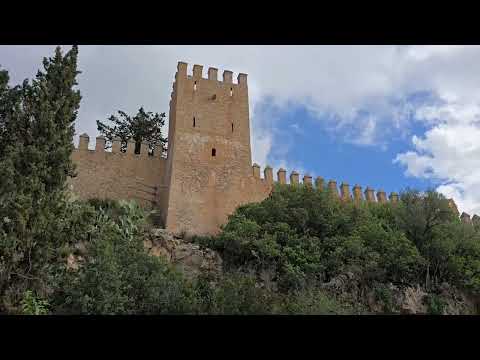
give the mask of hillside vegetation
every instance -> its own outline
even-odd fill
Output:
[[[398,204],[363,203],[359,205],[342,202],[332,196],[327,189],[319,191],[302,186],[284,186],[277,186],[269,198],[260,203],[240,207],[230,219],[219,236],[196,239],[201,243],[217,250],[222,254],[226,271],[252,271],[277,293],[287,296],[296,296],[303,300],[305,292],[319,291],[348,306],[352,311],[369,312],[369,301],[376,304],[376,312],[400,312],[401,308],[395,306],[395,293],[410,289],[420,289],[425,295],[422,300],[427,312],[443,312],[448,302],[448,290],[454,288],[477,300],[480,293],[480,233],[477,225],[463,224],[449,208],[447,199],[433,190],[424,193],[408,190],[401,194],[401,200]]]
[[[217,237],[195,237],[190,240],[218,251],[223,259],[223,271],[220,275],[207,272],[192,280],[162,257],[148,255],[142,245],[150,229],[147,213],[132,202],[64,200],[64,213],[45,229],[47,236],[55,238],[59,246],[51,249],[51,257],[36,260],[29,272],[35,276],[5,279],[5,265],[23,270],[19,263],[11,264],[6,261],[6,251],[20,257],[2,238],[2,312],[14,313],[93,314],[356,314],[404,312],[397,299],[405,289],[421,289],[422,297],[420,307],[426,314],[475,313],[475,302],[451,303],[458,296],[474,299],[480,294],[480,233],[474,226],[463,224],[452,213],[446,200],[433,191],[423,194],[410,191],[403,194],[400,204],[364,204],[356,206],[333,199],[328,193],[299,186],[278,186],[269,198],[258,204],[249,204],[238,209]],[[71,266],[68,259],[73,255],[77,260],[77,266]]]
[[[0,71],[0,314],[354,314],[377,313],[425,313],[436,314],[477,312],[480,292],[480,233],[476,224],[463,224],[449,208],[447,200],[433,190],[423,193],[408,190],[402,193],[399,204],[342,203],[324,189],[317,190],[302,186],[277,185],[270,197],[261,202],[240,207],[229,219],[218,236],[181,239],[218,252],[223,260],[221,272],[204,271],[193,277],[173,264],[163,255],[152,256],[145,249],[144,244],[153,230],[149,214],[132,202],[101,200],[80,201],[67,191],[66,180],[76,173],[71,159],[74,124],[80,104],[80,94],[76,86],[78,48],[74,47],[64,55],[58,47],[53,57],[43,61],[43,68],[33,80],[11,87],[7,70]]]

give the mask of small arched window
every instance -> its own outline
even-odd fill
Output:
[[[193,88],[195,92],[197,89],[197,81],[194,81],[194,88]]]
[[[233,88],[230,88],[230,96],[233,96]]]
[[[196,119],[197,118],[193,117],[193,127],[196,127]]]
[[[234,125],[232,122],[231,126],[232,132],[233,134],[234,129]]]
[[[212,157],[215,157],[216,155],[216,149],[214,148],[212,148]]]

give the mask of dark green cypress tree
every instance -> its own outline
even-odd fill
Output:
[[[60,230],[65,206],[65,189],[67,177],[73,175],[74,168],[71,158],[73,147],[74,124],[82,97],[76,87],[78,47],[74,46],[63,56],[60,46],[56,48],[54,56],[43,60],[43,70],[38,72],[34,80],[12,88],[8,86],[8,73],[4,72],[0,73],[0,248],[0,297],[4,300],[3,307],[15,306],[25,289],[33,289],[38,292],[48,292],[48,277],[58,251],[68,239],[64,239]]]

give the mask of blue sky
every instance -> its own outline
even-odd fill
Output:
[[[299,106],[277,114],[278,118],[274,123],[273,130],[275,134],[272,149],[267,158],[267,164],[278,164],[284,162],[292,165],[303,172],[307,172],[313,176],[321,176],[327,181],[334,178],[340,186],[341,181],[346,181],[352,187],[357,183],[364,188],[368,185],[376,189],[382,188],[388,193],[410,187],[422,190],[433,186],[432,181],[411,177],[406,177],[404,173],[405,169],[399,164],[391,163],[397,154],[408,150],[410,146],[407,139],[391,138],[386,146],[360,145],[342,141],[341,135],[329,131],[328,120],[315,117],[304,107]],[[417,124],[412,130],[413,133],[423,134],[423,126]],[[287,169],[288,173],[295,169]],[[269,104],[263,104],[267,109]]]
[[[415,109],[424,106],[439,105],[443,103],[432,91],[419,91],[407,95],[401,99],[389,99],[393,107],[405,109],[406,105],[410,111],[403,111],[404,117],[401,127],[394,126],[387,118],[377,122],[378,128],[374,137],[368,136],[368,141],[361,141],[362,129],[368,128],[368,118],[375,115],[368,107],[358,110],[352,121],[344,125],[338,126],[337,114],[328,113],[320,114],[312,112],[307,106],[292,103],[280,109],[276,107],[272,98],[267,98],[256,104],[254,122],[258,117],[274,119],[269,122],[268,130],[272,135],[272,144],[265,163],[286,168],[288,173],[294,170],[300,171],[301,176],[307,173],[314,177],[321,176],[327,181],[331,179],[336,180],[338,185],[345,181],[351,188],[358,183],[364,190],[368,185],[376,190],[384,190],[388,194],[410,188],[422,191],[438,187],[443,182],[438,179],[410,176],[406,174],[404,165],[394,161],[397,155],[409,151],[412,147],[411,140],[412,136],[422,136],[433,126],[416,118]]]
[[[209,66],[219,68],[219,78],[224,70],[234,71],[234,80],[239,72],[248,73],[252,150],[253,160],[263,168],[268,164],[276,170],[280,167],[286,168],[288,174],[293,170],[338,181],[381,189],[389,193],[411,187],[421,190],[432,187],[455,200],[461,211],[480,214],[480,103],[480,46],[208,46],[79,46],[79,84],[82,100],[76,127],[77,135],[86,131],[92,139],[97,135],[95,120],[103,120],[119,109],[133,114],[141,106],[150,111],[167,112],[171,88],[178,60],[187,62],[191,73],[193,64],[204,64],[203,73],[205,78]],[[10,71],[12,83],[19,83],[25,78],[34,76],[41,63],[42,57],[53,54],[54,46],[0,46],[0,66]]]

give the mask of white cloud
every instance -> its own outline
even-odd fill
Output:
[[[374,137],[376,133],[376,124],[375,117],[371,115],[367,117],[364,128],[359,130],[359,135],[361,136],[358,136],[353,139],[352,138],[352,143],[354,143],[360,145],[369,145],[374,143],[375,141]]]
[[[264,132],[257,131],[253,133],[253,142],[255,145],[252,150],[252,160],[253,162],[266,167],[267,162],[267,158],[272,146],[272,137]]]
[[[422,61],[435,56],[442,56],[451,54],[462,50],[466,48],[466,46],[456,45],[426,45],[422,46],[414,46],[406,48],[406,55],[418,61]]]
[[[480,213],[480,165],[480,126],[474,122],[476,116],[471,117],[471,121],[467,121],[468,116],[462,117],[466,112],[460,111],[456,114],[451,112],[451,106],[447,105],[434,110],[429,109],[426,113],[444,114],[441,118],[441,122],[433,126],[422,138],[414,136],[411,140],[415,151],[409,151],[398,155],[395,161],[406,166],[406,174],[415,177],[440,179],[444,183],[436,189],[448,197],[453,197],[462,212]]]
[[[406,172],[413,176],[443,179],[444,183],[439,190],[453,194],[462,208],[479,211],[480,201],[473,190],[479,185],[478,158],[480,99],[480,47],[476,46],[80,46],[79,65],[83,72],[79,79],[83,98],[77,126],[78,132],[96,133],[95,119],[102,119],[119,109],[134,113],[142,104],[147,110],[168,112],[168,102],[177,62],[181,60],[191,64],[204,64],[204,74],[209,66],[219,67],[219,75],[225,69],[249,74],[250,105],[252,125],[253,160],[264,166],[272,149],[277,146],[272,124],[276,121],[275,112],[263,112],[258,105],[268,97],[278,112],[288,110],[293,104],[304,106],[321,120],[329,122],[328,126],[339,139],[364,146],[373,145],[385,146],[391,136],[410,136],[409,127],[412,113],[431,129],[422,136],[412,138],[412,151],[399,155],[397,161],[406,167]],[[0,65],[10,70],[15,82],[34,75],[42,56],[50,56],[54,46],[0,46]],[[406,100],[409,95],[418,91],[429,91],[442,101],[438,104],[417,107]],[[280,160],[271,165],[279,167]],[[288,152],[288,143],[283,149]]]

